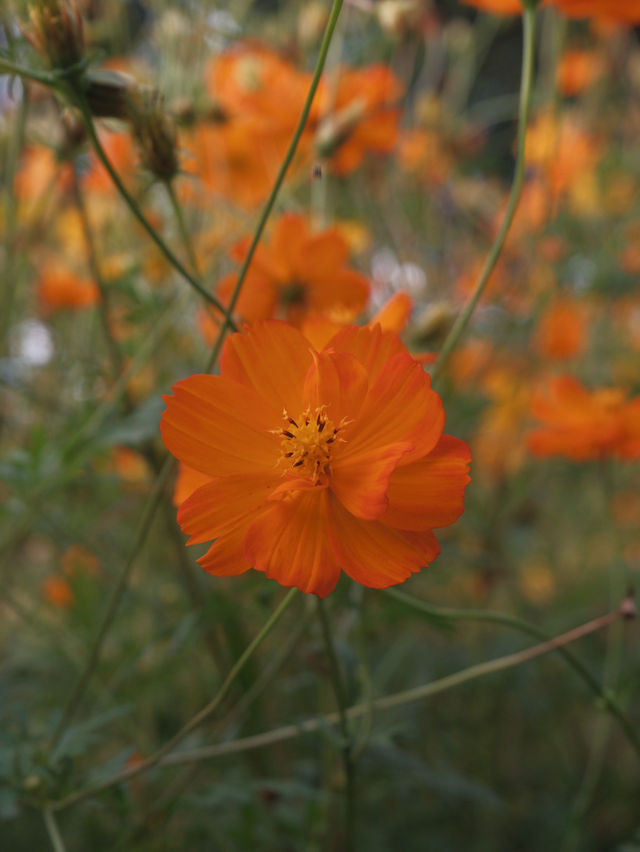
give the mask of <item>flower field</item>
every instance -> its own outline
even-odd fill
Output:
[[[640,852],[640,662],[635,597],[640,565],[640,4],[636,0],[210,0],[9,0],[0,9],[0,851],[209,852],[423,852]]]

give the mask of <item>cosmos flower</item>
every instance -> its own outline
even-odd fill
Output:
[[[556,376],[532,396],[531,413],[542,424],[528,435],[528,442],[531,452],[539,456],[561,455],[576,461],[580,461],[616,456],[621,458],[632,459],[640,457],[640,396],[629,402],[620,388],[601,388],[591,392],[570,375]]]
[[[374,328],[351,326],[340,331],[323,350],[317,352],[297,329],[280,321],[264,321],[228,338],[222,355],[220,376],[194,375],[175,385],[162,419],[162,441],[182,463],[211,478],[181,505],[177,517],[191,544],[216,540],[199,562],[206,571],[218,576],[231,576],[253,568],[282,583],[324,597],[334,589],[342,570],[359,583],[376,589],[398,584],[435,559],[440,549],[432,529],[450,525],[461,515],[470,453],[464,441],[443,434],[444,416],[442,404],[427,375],[393,333]]]

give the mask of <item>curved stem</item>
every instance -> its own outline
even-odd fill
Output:
[[[331,627],[327,612],[322,598],[317,598],[317,608],[330,672],[330,676],[338,707],[339,726],[342,742],[341,746],[346,782],[345,820],[345,849],[349,852],[355,848],[355,768],[353,759],[351,735],[349,729],[347,715],[348,699],[333,641]]]
[[[488,675],[513,668],[561,648],[568,644],[613,624],[624,615],[619,611],[608,613],[556,637],[527,649],[472,666],[427,684],[376,699],[371,703],[375,711],[389,709],[427,698]],[[281,742],[334,725],[340,724],[340,712],[336,712],[244,738],[165,757],[159,762],[161,766],[179,765],[241,752]],[[92,796],[126,779],[137,772],[128,770],[94,787],[71,794],[53,805],[56,810],[62,809]],[[366,702],[349,707],[346,711],[347,719],[358,718],[370,712],[370,704]]]
[[[124,771],[115,777],[93,788],[94,792],[106,789],[114,784],[128,780],[148,770],[157,764],[167,755],[187,736],[207,719],[215,711],[227,694],[234,681],[257,649],[275,626],[295,597],[297,592],[297,588],[292,588],[269,618],[265,624],[236,662],[219,688],[213,699],[189,720],[168,742],[149,757]],[[85,796],[81,793],[72,795],[54,805],[55,810],[63,808]]]
[[[39,72],[19,65],[4,57],[0,57],[0,74],[5,74],[13,76],[18,76],[22,78],[36,82],[53,88],[56,84],[55,78],[50,74],[43,72]]]
[[[211,366],[217,361],[227,330],[233,326],[231,318],[255,252],[288,170],[294,157],[308,118],[315,95],[323,72],[331,42],[344,0],[334,0],[323,37],[309,90],[297,125],[288,149],[277,175],[274,185],[262,211],[247,253],[240,270],[229,303],[224,321],[212,351],[210,361]]]
[[[89,109],[83,95],[74,90],[73,95],[73,101],[77,106],[82,116],[83,122],[93,148],[100,161],[108,173],[112,181],[133,215],[143,227],[164,256],[198,294],[225,315],[225,322],[234,328],[234,324],[229,311],[194,278],[150,223],[146,217],[135,199],[126,188],[108,158],[100,141]]]
[[[459,315],[444,342],[436,362],[431,371],[432,380],[435,380],[458,343],[485,288],[502,250],[516,212],[524,180],[526,133],[531,104],[535,49],[535,5],[525,4],[523,15],[523,50],[517,140],[517,147],[514,177],[504,218],[480,274],[471,297]]]
[[[55,852],[66,852],[66,848],[62,839],[51,805],[46,805],[42,811],[45,824],[50,841]]]
[[[182,208],[178,200],[175,190],[173,182],[169,180],[164,182],[164,186],[169,199],[183,244],[191,267],[195,274],[199,274],[198,269],[198,264],[190,234],[187,228]]]
[[[524,620],[504,613],[470,609],[458,609],[436,606],[394,589],[386,589],[386,594],[407,605],[432,617],[449,620],[481,621],[498,624],[513,628],[534,637],[548,641],[550,637],[546,632]],[[640,737],[613,694],[602,686],[580,659],[572,651],[560,645],[556,650],[583,680],[589,688],[611,715],[616,718],[640,759]]]

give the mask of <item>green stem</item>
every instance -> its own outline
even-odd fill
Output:
[[[159,763],[187,736],[207,719],[218,707],[227,694],[234,681],[255,652],[275,626],[296,596],[297,588],[292,588],[269,618],[265,624],[236,662],[219,688],[214,698],[189,720],[167,743],[146,759],[122,772],[117,776],[94,787],[89,795],[107,788],[113,785],[130,779],[148,770]],[[56,810],[66,807],[74,802],[86,797],[87,791],[69,796],[53,806]]]
[[[67,852],[57,825],[51,805],[46,805],[42,811],[45,824],[50,841],[55,852]]]
[[[234,289],[231,296],[224,321],[210,357],[209,368],[217,361],[225,336],[229,328],[233,328],[231,318],[252,260],[289,168],[294,157],[308,118],[315,95],[323,72],[331,42],[344,0],[334,0],[323,37],[310,86],[298,123],[268,199],[262,211],[246,256],[241,267]]]
[[[112,181],[133,215],[143,227],[164,256],[196,292],[225,315],[225,322],[235,328],[230,312],[194,278],[150,223],[146,217],[135,199],[126,188],[109,160],[100,141],[89,109],[83,96],[74,90],[73,95],[73,101],[80,111],[86,131],[97,156],[109,175]]]
[[[436,362],[431,371],[432,381],[436,380],[465,330],[476,306],[481,297],[502,250],[516,212],[524,180],[526,133],[529,117],[533,84],[536,12],[535,5],[525,4],[523,15],[523,50],[517,138],[517,147],[514,177],[506,210],[502,223],[490,250],[470,298],[453,325],[443,344]]]
[[[191,267],[195,274],[198,275],[198,264],[191,236],[187,228],[182,208],[178,200],[175,190],[173,182],[169,180],[164,182],[164,186],[170,202],[171,206],[185,250]]]
[[[165,485],[173,466],[173,459],[169,456],[165,461],[155,483],[154,487],[145,504],[132,550],[109,601],[106,611],[84,668],[67,702],[53,736],[50,746],[50,753],[54,752],[74,716],[85,693],[91,678],[97,666],[107,634],[112,624],[127,587],[136,560],[143,546],[152,523],[156,510],[161,502]]]
[[[475,665],[427,684],[412,689],[375,699],[372,704],[374,710],[386,710],[427,698],[488,675],[516,667],[560,648],[583,637],[606,627],[621,618],[621,613],[617,611],[604,615],[552,639],[518,652]],[[319,717],[313,718],[248,737],[165,757],[159,762],[161,766],[180,765],[237,753],[278,743],[323,729],[328,725],[341,725],[341,715],[339,711]],[[59,810],[91,797],[137,773],[135,769],[126,771],[98,785],[73,793],[53,804],[54,809]],[[346,711],[347,720],[358,718],[370,712],[370,704],[366,702],[349,707]]]
[[[549,634],[524,620],[504,613],[470,609],[457,609],[432,605],[403,592],[387,588],[386,594],[405,604],[434,618],[449,620],[480,621],[498,624],[513,628],[533,637],[548,641],[550,640]],[[563,646],[558,646],[557,651],[582,679],[606,709],[619,723],[640,759],[640,738],[615,696],[602,686],[580,659],[571,651]]]
[[[348,699],[333,641],[330,621],[322,598],[317,598],[317,607],[327,658],[329,665],[330,677],[338,706],[339,725],[342,742],[341,748],[346,781],[345,820],[345,849],[349,852],[355,848],[355,769],[352,750],[352,743],[347,716]]]
[[[55,87],[56,83],[55,78],[50,74],[23,67],[9,60],[4,57],[0,57],[0,74],[6,74],[14,76],[18,76],[24,79],[31,80],[50,87]]]

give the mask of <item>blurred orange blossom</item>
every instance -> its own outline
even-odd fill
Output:
[[[298,329],[279,321],[264,321],[228,338],[222,355],[220,376],[194,375],[175,385],[162,418],[162,441],[182,463],[212,478],[180,506],[177,517],[191,545],[217,539],[199,562],[206,571],[218,576],[237,575],[253,567],[282,584],[324,597],[334,589],[342,570],[361,584],[379,589],[401,582],[436,558],[440,550],[432,529],[452,524],[462,512],[470,453],[464,441],[443,434],[444,414],[440,397],[431,389],[429,377],[392,332],[353,325],[340,331],[322,351],[315,351]]]
[[[562,455],[570,459],[578,461],[615,456],[627,459],[640,458],[640,396],[628,401],[623,391],[617,388],[602,388],[591,392],[571,376],[566,375],[553,377],[544,388],[540,389],[532,396],[531,413],[542,425],[528,434],[529,449],[537,456]]]

